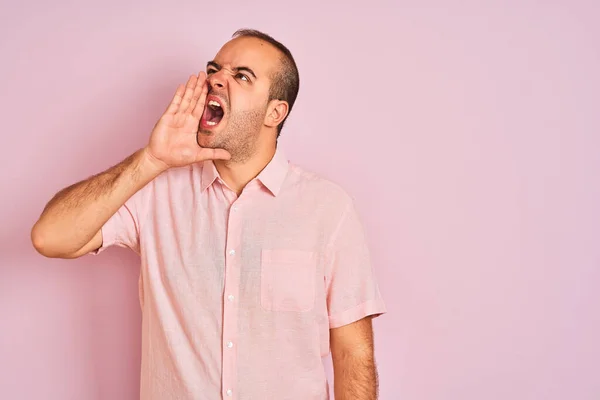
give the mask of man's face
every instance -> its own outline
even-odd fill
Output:
[[[277,49],[267,43],[255,38],[240,37],[233,40],[224,45],[213,60],[207,64],[208,85],[208,95],[204,112],[199,126],[198,143],[204,147],[226,149],[232,154],[232,161],[245,161],[254,154],[256,141],[263,126],[267,110],[270,84],[273,71],[279,67],[279,55]]]

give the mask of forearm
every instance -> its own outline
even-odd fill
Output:
[[[40,253],[50,256],[58,256],[72,254],[89,242],[111,216],[135,193],[163,171],[152,161],[144,149],[140,149],[118,164],[103,172],[65,188],[58,192],[46,205],[40,217],[34,226],[31,234],[34,245]]]
[[[376,400],[378,397],[378,377],[373,351],[364,349],[364,351],[359,350],[333,356],[334,378],[334,391],[336,400]]]

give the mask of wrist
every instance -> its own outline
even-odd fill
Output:
[[[140,150],[140,170],[145,174],[149,174],[153,177],[158,176],[169,168],[165,163],[158,159],[149,151],[148,147],[144,147],[144,148]]]

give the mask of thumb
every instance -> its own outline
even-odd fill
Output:
[[[211,159],[215,159],[228,160],[231,158],[231,154],[227,151],[223,149],[218,148],[212,149],[214,148],[199,148],[197,154],[197,158],[196,156],[197,161],[202,161]]]

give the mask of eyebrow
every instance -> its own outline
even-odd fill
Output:
[[[252,75],[255,79],[257,78],[254,72],[249,67],[243,66],[239,66],[235,68],[232,69],[236,72],[243,71],[247,72]],[[211,66],[218,70],[222,69],[221,65],[214,61],[209,61],[207,64],[207,68]]]

